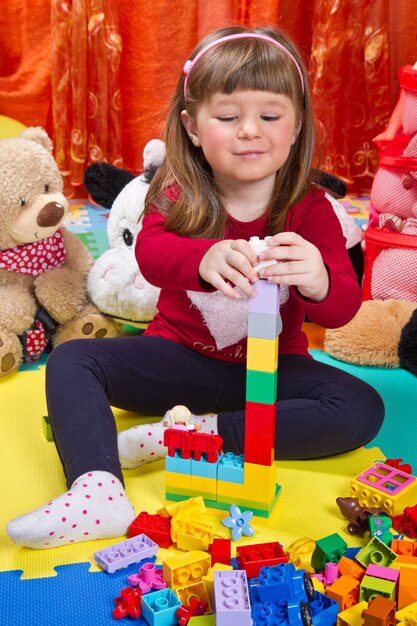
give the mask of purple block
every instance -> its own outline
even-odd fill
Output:
[[[102,568],[111,573],[119,569],[124,568],[134,563],[138,563],[144,559],[156,555],[160,547],[143,533],[109,547],[98,551],[93,554],[96,561]]]
[[[280,286],[262,279],[253,284],[253,288],[257,294],[254,298],[249,298],[248,305],[249,316],[252,313],[259,313],[279,315],[280,299]]]
[[[251,613],[251,609],[246,572],[243,570],[221,570],[219,571],[214,571],[213,596],[214,613],[216,614],[216,626],[222,626],[251,626],[252,622]]]

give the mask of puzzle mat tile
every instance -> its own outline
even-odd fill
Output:
[[[38,507],[65,490],[64,478],[54,445],[46,440],[42,427],[42,416],[46,411],[44,392],[44,366],[39,369],[15,373],[0,381],[1,412],[0,421],[0,437],[3,443],[3,450],[0,456],[0,571],[23,570],[22,579],[56,575],[54,567],[65,564],[87,562],[91,563],[91,571],[99,571],[93,559],[94,551],[116,543],[117,540],[96,541],[46,550],[32,550],[15,546],[5,534],[5,525],[10,519]],[[337,531],[351,541],[345,530],[346,523],[340,516],[334,500],[340,495],[348,495],[350,478],[384,456],[378,448],[360,450],[344,455],[322,460],[298,462],[276,462],[277,481],[283,487],[277,505],[268,525],[254,525],[256,542],[278,540],[286,545],[303,536],[318,538]],[[143,509],[153,514],[164,505],[164,462],[158,461],[134,470],[125,470],[126,488],[138,514]],[[147,419],[123,411],[114,411],[119,431]],[[219,535],[228,536],[218,517],[207,515],[205,520],[212,523]],[[248,538],[241,543],[253,543],[253,539]],[[162,559],[166,552],[161,550]]]

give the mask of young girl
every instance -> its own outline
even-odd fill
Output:
[[[165,137],[167,156],[150,187],[136,253],[144,277],[161,289],[157,315],[142,336],[69,342],[57,347],[48,359],[46,384],[47,402],[54,438],[66,475],[68,491],[34,511],[10,521],[7,530],[14,542],[37,549],[124,534],[136,515],[124,491],[121,467],[132,468],[164,455],[162,422],[132,427],[118,436],[111,406],[149,415],[162,415],[176,404],[185,405],[194,413],[191,422],[201,427],[201,432],[219,433],[224,438],[224,450],[242,454],[244,443],[247,302],[254,294],[254,283],[261,278],[281,285],[282,332],[280,338],[277,416],[275,455],[281,459],[308,459],[347,452],[372,440],[383,422],[384,406],[377,392],[362,381],[310,358],[302,324],[305,315],[324,327],[338,327],[348,322],[360,307],[361,293],[346,251],[341,228],[328,199],[311,181],[314,123],[307,74],[297,49],[287,36],[271,28],[251,29],[236,27],[216,31],[202,41],[185,65],[167,121]],[[257,271],[258,258],[248,241],[253,236],[263,239],[269,234],[268,249],[259,258],[273,263]]]

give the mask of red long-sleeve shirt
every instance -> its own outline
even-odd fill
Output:
[[[243,321],[242,308],[245,303],[226,298],[204,287],[197,272],[202,258],[206,252],[219,239],[193,239],[165,230],[165,217],[155,210],[145,217],[136,242],[136,257],[142,273],[151,284],[161,288],[157,314],[144,333],[171,339],[205,355],[228,361],[243,361],[246,357],[246,335],[229,345],[224,345],[226,339],[216,341],[209,328],[225,328],[224,334],[230,332],[232,341],[235,331],[234,317],[237,325]],[[360,289],[352,266],[346,251],[345,241],[340,224],[329,201],[325,198],[323,190],[313,189],[297,204],[289,210],[283,230],[295,232],[319,248],[329,274],[329,293],[323,302],[315,303],[304,299],[295,287],[290,287],[287,300],[281,307],[282,326],[279,347],[281,353],[308,355],[308,340],[301,327],[306,313],[311,321],[328,328],[340,327],[351,320],[359,308],[361,301]],[[267,217],[263,216],[251,222],[242,222],[230,217],[225,232],[225,239],[249,239],[253,236],[264,238],[267,234]],[[200,296],[205,292],[208,297]]]

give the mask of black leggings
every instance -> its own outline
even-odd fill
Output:
[[[55,348],[49,357],[46,370],[46,387],[48,411],[55,441],[69,486],[83,473],[93,470],[109,471],[123,481],[118,455],[116,426],[111,406],[150,416],[161,416],[175,404],[185,404],[194,414],[217,413],[219,434],[224,438],[224,450],[242,453],[244,446],[244,420],[246,363],[229,363],[206,357],[170,340],[139,335],[127,337],[70,341]],[[384,406],[380,396],[371,386],[341,370],[300,355],[280,355],[278,371],[278,394],[275,457],[280,459],[310,459],[342,453],[361,446],[375,437],[383,422]],[[137,423],[132,415],[132,426]]]

